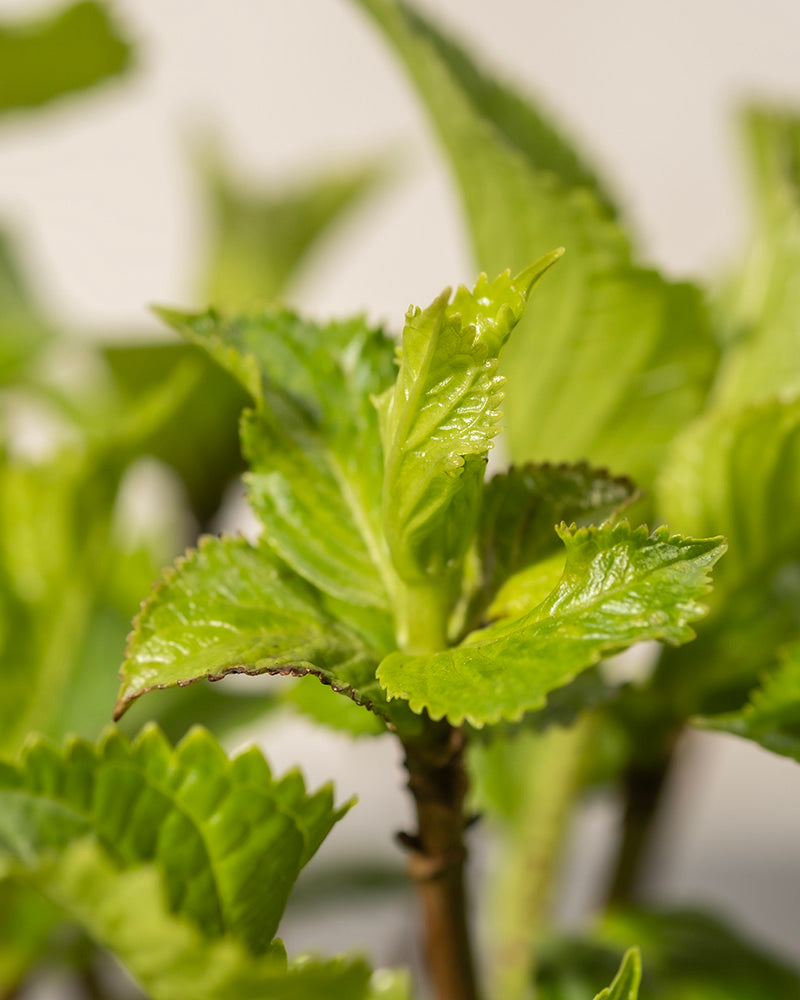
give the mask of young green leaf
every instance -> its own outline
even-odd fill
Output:
[[[420,14],[404,3],[387,0],[355,0],[379,25],[413,79],[454,170],[468,216],[479,265],[490,273],[505,267],[521,267],[549,247],[564,244],[569,252],[541,290],[505,354],[501,370],[526,375],[509,380],[504,409],[511,455],[516,460],[592,460],[627,472],[648,487],[674,434],[702,406],[718,354],[699,291],[688,284],[669,284],[658,274],[634,266],[628,238],[613,219],[589,172],[564,152],[565,144],[534,110],[522,110],[527,103],[472,66],[471,59]]]
[[[360,319],[320,327],[284,310],[267,310],[253,317],[225,320],[212,313],[198,315],[162,314],[177,328],[237,376],[258,403],[255,411],[243,423],[243,446],[253,472],[249,480],[252,503],[264,526],[264,539],[298,572],[333,597],[377,608],[389,609],[394,574],[380,527],[381,457],[378,423],[370,398],[392,381],[394,346],[379,330],[371,329]]]
[[[552,577],[541,565],[555,555],[562,557],[555,560],[556,579],[541,595],[542,600],[556,584],[563,568],[563,551],[556,528],[560,522],[573,523],[580,527],[605,521],[634,499],[637,492],[632,482],[624,477],[612,477],[606,470],[594,469],[584,462],[576,465],[526,465],[512,468],[506,473],[493,477],[484,487],[477,536],[477,553],[480,563],[480,582],[472,599],[469,620],[477,627],[480,617],[508,579],[528,569],[524,589],[527,595],[521,605],[519,590],[515,588],[514,607],[524,607],[529,603],[532,580],[544,577],[544,587]],[[501,605],[508,602],[511,595],[507,594]]]
[[[738,712],[696,719],[694,723],[702,727],[730,733],[757,742],[772,752],[800,761],[800,645],[795,645],[785,652],[778,667],[765,677],[761,686],[751,693],[749,702]]]
[[[313,675],[379,714],[391,715],[375,676],[376,657],[359,635],[330,617],[314,589],[277,560],[268,547],[262,544],[255,546],[241,538],[204,537],[197,548],[176,563],[143,606],[130,637],[116,712],[118,717],[132,700],[155,688],[187,684],[202,678],[218,679],[230,673]]]
[[[594,1000],[637,1000],[641,976],[641,958],[638,948],[630,948],[623,957],[619,971],[610,986],[604,989],[596,996]]]
[[[208,733],[197,728],[173,750],[155,726],[146,728],[133,744],[113,731],[97,746],[81,741],[70,742],[63,751],[42,740],[29,744],[18,763],[0,765],[0,875],[31,872],[81,838],[93,837],[120,871],[153,861],[162,877],[169,910],[190,920],[209,938],[229,933],[257,955],[270,946],[294,880],[337,820],[348,810],[334,808],[329,787],[309,796],[297,772],[275,781],[263,757],[254,748],[230,761]]]
[[[391,698],[405,698],[414,712],[425,710],[435,719],[445,717],[456,726],[466,720],[477,727],[503,719],[519,719],[523,713],[543,706],[548,692],[569,682],[577,674],[602,658],[644,640],[658,639],[677,646],[695,635],[688,624],[703,616],[705,608],[699,601],[709,590],[708,572],[726,548],[722,538],[695,540],[672,535],[663,527],[648,535],[646,528],[633,529],[624,521],[614,526],[571,530],[562,525],[559,531],[567,550],[566,564],[560,584],[538,607],[519,618],[504,620],[468,636],[460,646],[429,655],[390,654],[380,665],[377,676]]]
[[[320,996],[336,1000],[368,1000],[370,971],[362,961],[343,959],[288,962],[278,941],[265,954],[253,955],[231,934],[210,935],[165,906],[163,878],[154,864],[137,864],[122,871],[96,840],[83,837],[44,859],[25,876],[101,944],[110,950],[153,1000],[284,1000],[311,1000]]]
[[[514,278],[507,271],[491,282],[482,274],[472,292],[461,286],[451,301],[449,288],[424,310],[411,308],[407,315],[399,354],[400,366],[395,385],[377,400],[385,462],[383,489],[383,522],[394,566],[404,583],[413,585],[451,574],[457,569],[474,535],[488,450],[498,430],[502,380],[497,373],[497,360],[514,326],[521,317],[533,286],[561,255],[560,250],[538,260]]]
[[[129,66],[131,55],[130,48],[120,35],[105,5],[95,0],[83,0],[74,4],[63,6],[55,12],[26,23],[4,23],[0,28],[0,112],[41,105],[65,94],[90,87],[122,72]]]

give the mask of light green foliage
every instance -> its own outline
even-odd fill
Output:
[[[37,307],[15,255],[12,243],[7,234],[0,232],[0,386],[4,386],[21,376],[52,335],[49,325]]]
[[[41,105],[65,94],[90,87],[107,78],[120,74],[128,67],[131,55],[129,47],[119,34],[105,4],[86,0],[29,21],[9,22],[0,25],[0,112]]]
[[[716,406],[734,406],[763,401],[777,394],[796,394],[800,389],[800,116],[792,109],[750,108],[743,116],[743,130],[750,161],[755,217],[754,235],[744,264],[732,280],[721,311],[727,343],[713,397]]]
[[[208,939],[229,933],[255,954],[263,953],[272,941],[289,892],[299,872],[346,809],[335,809],[329,787],[308,796],[298,772],[275,781],[263,757],[254,748],[230,761],[208,733],[196,728],[173,750],[155,727],[149,727],[132,743],[113,731],[97,746],[75,739],[61,751],[45,741],[32,742],[23,752],[19,763],[0,765],[0,874],[27,876],[83,838],[92,837],[118,869],[125,870],[152,861],[161,875],[168,910],[193,922]]]
[[[571,1000],[575,997],[589,997],[603,977],[611,977],[630,941],[637,941],[645,958],[641,991],[642,1000],[773,1000],[777,997],[795,998],[800,995],[800,977],[788,964],[762,952],[717,919],[697,911],[621,909],[611,911],[599,920],[586,938],[550,941],[541,956],[536,995],[543,1000]]]
[[[491,282],[483,274],[472,291],[460,286],[451,301],[449,288],[424,310],[412,308],[407,315],[402,337],[399,372],[395,384],[377,400],[385,461],[383,488],[383,523],[394,565],[403,582],[413,585],[457,573],[475,530],[488,451],[499,429],[502,378],[497,374],[497,360],[514,326],[519,322],[532,288],[562,253],[557,251],[542,258],[514,278],[507,271]]]
[[[636,267],[629,240],[612,215],[598,181],[551,126],[521,98],[479,71],[456,45],[408,5],[387,0],[356,0],[376,21],[408,70],[438,134],[458,181],[480,267],[490,272],[523,266],[550,247],[564,244],[568,251],[558,269],[542,287],[505,354],[502,369],[518,377],[509,380],[505,408],[511,453],[515,460],[593,460],[628,473],[648,487],[675,432],[701,408],[713,371],[717,353],[699,291],[688,284],[669,284],[655,272]]]
[[[561,522],[585,526],[605,521],[634,499],[637,490],[629,479],[611,476],[606,470],[591,468],[586,462],[575,465],[526,465],[512,468],[488,481],[483,492],[477,536],[477,553],[480,564],[479,583],[473,596],[470,620],[476,625],[493,600],[498,607],[489,611],[489,617],[506,617],[506,603],[512,599],[515,607],[528,610],[540,602],[529,603],[534,588],[545,587],[541,600],[553,589],[562,572],[564,551],[554,527]],[[495,599],[505,583],[507,592],[499,602]]]
[[[215,153],[201,150],[199,166],[205,185],[211,218],[211,244],[203,286],[207,300],[222,308],[242,309],[257,303],[271,302],[283,296],[308,256],[337,223],[385,179],[387,169],[378,163],[318,176],[284,189],[259,190],[231,177]]]
[[[548,692],[567,683],[599,659],[646,639],[658,639],[675,645],[688,641],[694,635],[689,625],[705,613],[700,600],[708,591],[708,571],[726,547],[721,539],[696,540],[673,536],[663,527],[649,536],[646,528],[632,529],[625,521],[615,526],[570,530],[563,526],[558,530],[567,549],[566,566],[559,586],[536,608],[519,618],[506,620],[470,634],[460,646],[426,656],[392,653],[382,661],[377,675],[391,698],[405,698],[415,712],[426,709],[433,718],[479,725],[515,718],[542,705]]]
[[[122,870],[94,839],[82,838],[65,847],[30,873],[29,879],[123,963],[152,1000],[265,1000],[307,1000],[323,996],[338,1000],[367,1000],[370,974],[363,962],[345,960],[288,962],[278,941],[265,954],[253,955],[230,933],[211,936],[171,911],[164,903],[163,879],[154,864],[138,864]]]
[[[727,591],[746,585],[762,585],[782,565],[800,558],[800,524],[786,513],[800,507],[800,400],[786,402],[772,401],[734,411],[716,410],[691,425],[676,441],[657,487],[659,507],[666,520],[679,530],[701,535],[711,527],[727,536],[731,548],[717,579],[717,586]]]
[[[631,948],[624,954],[619,971],[610,986],[604,989],[596,996],[594,1000],[637,1000],[639,987],[641,979],[641,960],[639,950],[635,948]]]
[[[800,645],[795,645],[785,652],[778,666],[765,677],[760,687],[752,692],[748,703],[738,712],[695,720],[697,724],[707,728],[731,733],[757,742],[769,750],[800,762]]]
[[[238,378],[256,400],[256,409],[243,423],[243,447],[252,469],[248,482],[253,505],[264,527],[264,538],[298,572],[331,595],[359,604],[388,608],[393,575],[380,525],[381,460],[377,418],[370,398],[392,381],[393,344],[361,319],[321,327],[284,310],[268,310],[249,318],[223,319],[212,313],[190,316],[171,313],[163,314],[182,332],[201,345]]]
[[[116,710],[119,715],[130,701],[153,688],[184,684],[203,678],[220,678],[229,673],[315,674],[326,683],[379,713],[386,711],[384,698],[375,678],[376,656],[358,634],[328,615],[318,593],[277,559],[263,543],[255,546],[243,539],[206,537],[170,570],[142,608],[130,637],[127,658],[120,673],[123,681]]]

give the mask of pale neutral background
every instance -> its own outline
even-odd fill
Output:
[[[301,280],[294,298],[319,315],[365,309],[396,324],[410,301],[425,302],[444,285],[473,275],[456,201],[408,86],[374,33],[345,0],[121,0],[116,10],[139,47],[138,73],[91,96],[0,125],[0,217],[14,226],[48,305],[80,335],[149,328],[146,302],[188,302],[204,234],[204,219],[186,151],[191,137],[212,133],[224,144],[235,167],[255,181],[279,180],[393,149],[405,163],[406,176],[336,231]],[[672,274],[712,276],[737,254],[747,233],[743,178],[734,121],[735,107],[747,97],[800,101],[800,5],[794,0],[678,0],[669,4],[624,0],[575,0],[553,4],[500,0],[420,0],[502,72],[539,95],[588,147],[621,194],[649,257]],[[674,792],[679,815],[661,846],[664,868],[658,889],[665,899],[709,901],[752,934],[800,958],[800,767],[724,737],[692,736],[687,744],[683,783]],[[391,743],[354,744],[288,719],[271,728],[262,740],[277,768],[300,761],[313,782],[335,779],[343,797],[357,791],[362,799],[326,848],[328,860],[350,853],[395,857],[390,834],[407,820],[398,792],[402,778]],[[370,911],[360,922],[340,920],[338,911],[292,922],[285,928],[289,946],[372,947],[386,961],[414,931],[414,915],[396,904]],[[568,868],[590,876],[600,866],[603,840],[617,822],[613,801],[590,803],[574,833]],[[590,879],[568,879],[564,916],[574,920],[596,896]],[[0,0],[0,16],[46,7],[33,0]]]

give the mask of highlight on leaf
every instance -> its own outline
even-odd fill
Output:
[[[559,249],[535,262],[513,278],[508,270],[491,282],[482,274],[472,291],[461,286],[452,298],[448,288],[425,309],[411,308],[407,315],[398,355],[399,367],[396,383],[377,399],[385,461],[383,489],[383,524],[395,569],[403,581],[412,584],[457,570],[474,533],[487,454],[499,429],[502,378],[497,373],[497,360],[514,326],[520,319],[532,288],[562,254]]]
[[[623,650],[638,642],[655,639],[677,646],[694,637],[690,624],[707,612],[700,599],[710,590],[709,571],[726,549],[722,538],[692,539],[671,535],[665,526],[649,534],[645,526],[634,529],[624,520],[617,524],[579,529],[561,526],[558,531],[566,548],[566,564],[559,584],[537,607],[520,617],[507,619],[469,634],[460,645],[427,655],[392,653],[382,661],[377,674],[389,697],[406,699],[414,712],[427,711],[433,719],[447,718],[454,726],[466,722],[478,727],[505,719],[513,721],[544,704],[548,692],[564,685],[601,658]]]

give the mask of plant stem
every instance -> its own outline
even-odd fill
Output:
[[[400,837],[410,851],[409,874],[416,884],[424,918],[426,961],[437,1000],[478,1000],[478,991],[468,924],[464,878],[466,851],[464,840],[464,798],[468,786],[463,761],[464,740],[462,731],[445,723],[430,723],[427,741],[404,744],[406,766],[409,776],[408,786],[415,803],[418,828],[416,835]]]
[[[644,764],[633,763],[628,769],[623,780],[624,810],[622,825],[622,837],[616,865],[608,895],[608,904],[619,904],[633,900],[639,895],[645,865],[661,809],[665,787],[672,769],[674,753],[674,741],[670,741],[659,757]]]
[[[537,945],[550,900],[553,879],[561,859],[566,829],[575,795],[579,788],[587,746],[592,730],[592,720],[585,716],[569,729],[551,728],[539,735],[528,734],[521,736],[520,755],[513,758],[513,765],[518,771],[521,807],[503,840],[501,869],[496,880],[493,904],[492,974],[495,994],[503,1000],[522,1000],[532,994]]]

